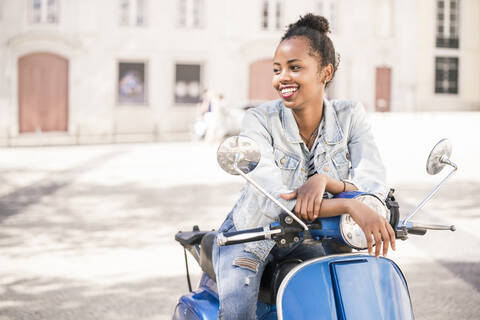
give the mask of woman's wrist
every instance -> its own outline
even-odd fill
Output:
[[[353,209],[355,208],[354,207],[358,205],[359,201],[355,199],[345,199],[344,205],[344,209],[346,213],[350,214],[352,217],[353,218],[357,211]]]
[[[329,191],[329,187],[331,186],[331,179],[328,175],[324,174],[317,174],[320,179],[321,179],[325,186],[325,191]]]

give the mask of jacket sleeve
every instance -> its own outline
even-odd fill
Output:
[[[385,180],[386,179],[385,168],[380,156],[379,151],[375,143],[370,124],[367,119],[367,115],[362,104],[359,103],[353,107],[352,117],[349,130],[348,145],[351,161],[351,167],[349,173],[350,179],[343,180],[356,186],[358,190],[362,191],[371,192],[377,195],[382,199],[386,199],[388,191]]]
[[[249,175],[250,177],[289,209],[292,210],[295,204],[295,200],[288,201],[279,197],[281,193],[292,192],[283,184],[281,169],[276,165],[274,157],[273,139],[270,133],[271,128],[268,128],[269,124],[263,110],[251,109],[246,112],[243,121],[241,135],[246,136],[254,140],[260,149],[261,153],[261,158],[257,167]],[[246,192],[253,192],[257,194],[253,197],[258,203],[255,207],[260,208],[262,214],[267,217],[270,222],[276,219],[282,210],[272,201],[258,191],[255,187],[248,185]]]

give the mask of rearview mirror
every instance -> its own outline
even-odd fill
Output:
[[[442,139],[433,147],[427,160],[426,166],[426,170],[430,175],[434,175],[438,173],[443,169],[446,164],[449,164],[449,159],[451,155],[452,150],[452,146],[448,139]]]
[[[221,168],[228,173],[234,175],[240,175],[235,169],[235,166],[245,174],[254,170],[260,161],[261,155],[259,147],[255,141],[245,136],[240,136],[236,135],[228,138],[222,142],[217,151],[217,161]]]

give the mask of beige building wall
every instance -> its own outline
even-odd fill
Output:
[[[249,98],[249,66],[258,60],[271,59],[283,32],[282,28],[262,28],[263,1],[203,0],[204,10],[202,28],[177,28],[178,1],[146,1],[146,22],[144,26],[119,26],[120,0],[94,1],[59,0],[60,22],[56,24],[32,24],[29,19],[31,1],[0,0],[0,125],[0,144],[34,144],[38,141],[60,143],[81,143],[137,140],[146,141],[178,133],[184,134],[189,132],[196,117],[195,105],[175,104],[175,63],[199,63],[202,68],[201,80],[203,88],[209,88],[225,96],[227,105],[246,103]],[[296,20],[298,16],[310,11],[322,14],[331,20],[333,31],[331,36],[341,57],[340,68],[328,93],[331,98],[344,98],[361,101],[369,111],[375,111],[376,67],[391,67],[391,112],[480,110],[480,27],[480,0],[461,0],[461,21],[459,59],[459,95],[434,95],[435,55],[452,55],[451,49],[435,49],[435,13],[436,1],[394,0],[306,0],[300,1],[278,0],[282,8],[279,22],[284,26]],[[19,134],[18,103],[18,58],[33,52],[49,52],[65,57],[69,62],[69,116],[67,132],[44,133],[39,141],[39,134]],[[118,62],[144,62],[146,67],[146,103],[142,105],[119,104],[117,98]],[[271,9],[276,6],[277,0],[268,0]],[[268,21],[273,25],[276,19],[272,14]]]
[[[418,100],[418,111],[480,111],[480,38],[478,32],[480,25],[480,2],[476,0],[460,0],[460,22],[459,49],[441,48],[436,48],[436,1],[418,1],[418,23],[419,27],[418,40],[417,80],[419,93]],[[435,93],[435,57],[458,57],[459,65],[458,94],[441,94]]]

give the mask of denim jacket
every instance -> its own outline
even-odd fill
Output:
[[[333,178],[351,183],[359,190],[375,193],[382,199],[386,199],[387,189],[385,182],[385,169],[374,141],[364,108],[360,103],[342,100],[324,100],[323,118],[325,123],[319,135],[320,142],[316,149],[314,161],[317,172],[325,174]],[[305,183],[308,175],[307,168],[309,153],[299,134],[299,130],[291,109],[285,107],[282,100],[276,100],[248,110],[244,117],[241,135],[247,136],[255,140],[261,150],[261,159],[256,169],[248,175],[290,209],[294,208],[295,200],[287,201],[278,197],[282,193],[291,192]],[[236,230],[268,225],[278,217],[281,209],[252,186],[247,183],[243,189],[240,197],[232,211],[233,219]],[[255,254],[263,261],[275,244],[272,240],[264,240],[245,244],[245,250]]]

